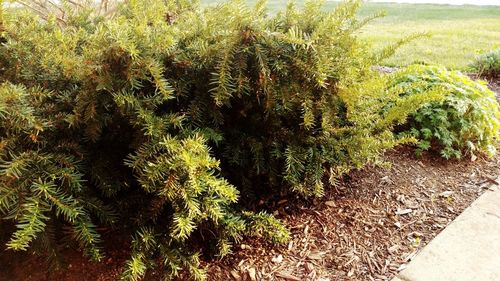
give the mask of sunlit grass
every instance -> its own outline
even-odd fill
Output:
[[[407,65],[413,62],[424,62],[432,64],[441,64],[449,68],[466,69],[471,60],[479,53],[500,48],[500,7],[486,6],[452,6],[446,5],[410,4],[365,3],[360,12],[360,16],[366,16],[382,10],[387,11],[387,16],[372,22],[364,28],[360,34],[360,38],[368,40],[377,48],[394,42],[398,39],[416,32],[428,32],[432,37],[418,39],[401,48],[393,57],[383,63],[393,66]],[[287,0],[269,0],[268,5],[269,12],[274,13],[285,8]],[[326,9],[332,9],[338,3],[331,1],[326,4]],[[221,2],[219,0],[202,0],[203,3]],[[246,0],[251,6],[256,0]],[[297,2],[300,6],[303,0]]]
[[[469,19],[465,20],[434,20],[422,22],[409,21],[399,24],[396,28],[394,23],[380,23],[372,24],[364,28],[361,37],[371,41],[375,47],[379,47],[394,41],[403,36],[417,32],[429,32],[430,38],[420,38],[400,48],[394,56],[384,62],[388,65],[397,66],[410,64],[414,62],[423,62],[433,64],[441,64],[450,68],[465,69],[470,62],[479,53],[498,48],[500,48],[500,19]]]
[[[428,32],[431,37],[418,39],[403,47],[391,58],[387,60],[385,64],[398,66],[409,64],[413,62],[423,62],[433,64],[441,64],[449,68],[466,69],[471,60],[479,53],[494,49],[500,48],[500,7],[484,6],[463,6],[408,4],[382,4],[368,3],[364,7],[360,14],[364,16],[380,9],[386,10],[388,14],[385,18],[377,19],[362,30],[361,37],[372,42],[377,48],[404,36],[417,32]]]

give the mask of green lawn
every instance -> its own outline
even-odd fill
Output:
[[[360,12],[360,16],[366,16],[381,10],[387,11],[387,16],[376,20],[365,27],[360,34],[360,37],[373,43],[375,48],[381,47],[402,37],[417,32],[427,32],[432,36],[428,38],[421,38],[399,49],[395,56],[387,60],[385,64],[393,66],[406,65],[416,61],[421,61],[436,64],[442,64],[450,68],[465,69],[470,61],[479,53],[500,48],[500,7],[486,6],[452,6],[446,5],[410,4],[365,3]],[[286,4],[286,0],[270,0],[268,3],[269,11],[273,13],[283,9]],[[327,2],[326,8],[332,9],[337,3],[334,2]],[[202,0],[204,4],[219,2],[218,0]],[[251,6],[256,0],[247,0]],[[300,4],[304,1],[296,1]]]

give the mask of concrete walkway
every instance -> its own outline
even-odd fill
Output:
[[[410,262],[406,268],[395,277],[392,281],[500,281],[500,186],[494,185],[480,197],[437,236]]]

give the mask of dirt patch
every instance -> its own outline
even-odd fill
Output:
[[[34,255],[29,255],[23,252],[3,251],[0,252],[0,281],[114,281],[118,280],[124,264],[129,255],[130,246],[128,241],[131,237],[122,237],[118,234],[104,230],[103,237],[107,243],[104,250],[106,257],[100,262],[92,262],[83,256],[82,252],[72,248],[61,249],[61,253],[64,258],[61,262],[61,269],[56,271],[49,269],[49,263],[45,258]],[[3,241],[2,246],[5,245],[5,241]]]
[[[500,78],[491,78],[486,80],[488,82],[488,86],[496,93],[497,100],[500,104]]]
[[[419,158],[415,157],[411,148],[403,147],[386,153],[386,161],[392,165],[388,168],[369,167],[352,173],[340,182],[338,186],[328,191],[324,198],[310,201],[305,201],[295,198],[284,198],[274,206],[275,214],[287,224],[293,235],[288,245],[273,246],[256,239],[249,239],[235,246],[234,253],[222,261],[203,262],[208,271],[208,280],[388,280],[410,260],[426,244],[491,185],[492,181],[500,172],[500,157],[492,159],[480,158],[476,160],[448,161],[429,155]],[[101,281],[116,280],[128,255],[128,237],[115,237],[117,233],[105,233],[107,259],[100,263],[89,263],[78,251],[65,249],[68,262],[66,269],[50,274],[43,259],[5,251],[0,254],[1,273],[0,280],[65,281]],[[146,280],[161,280],[152,276]]]

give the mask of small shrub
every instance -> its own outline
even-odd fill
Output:
[[[475,61],[471,64],[471,68],[473,72],[477,73],[480,77],[500,78],[500,49],[498,49],[487,53],[483,54],[477,57]]]
[[[402,96],[425,93],[437,94],[441,96],[441,101],[437,101],[427,104],[411,115],[411,117],[406,125],[404,133],[415,137],[419,140],[417,153],[433,148],[439,149],[442,156],[447,159],[452,157],[459,158],[465,153],[483,152],[491,156],[496,152],[496,147],[499,134],[500,115],[499,108],[495,95],[482,81],[474,81],[457,71],[449,71],[442,67],[434,66],[413,65],[393,75],[392,87],[400,92]]]

